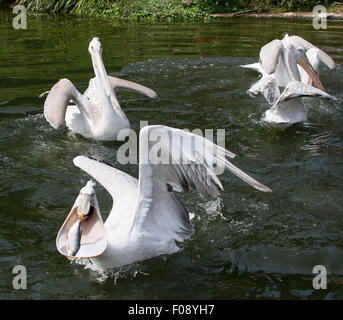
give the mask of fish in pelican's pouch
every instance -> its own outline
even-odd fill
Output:
[[[70,229],[67,236],[68,240],[68,246],[67,251],[69,256],[75,256],[79,250],[80,249],[81,237],[81,224],[82,220],[80,219],[78,219],[73,225]]]

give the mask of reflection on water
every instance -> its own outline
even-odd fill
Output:
[[[309,21],[237,19],[207,24],[190,24],[126,25],[92,19],[31,14],[28,21],[28,30],[12,30],[10,12],[1,11],[0,43],[0,207],[0,297],[7,299],[29,298],[66,299],[158,299],[314,298],[338,299],[343,297],[343,285],[338,285],[343,279],[342,258],[343,203],[341,190],[343,173],[342,84],[342,24],[330,20],[328,31],[316,32]],[[182,249],[179,253],[146,261],[100,275],[80,265],[71,264],[55,249],[55,238],[80,188],[90,178],[72,164],[72,159],[79,154],[95,157],[137,177],[137,165],[122,166],[116,162],[116,151],[121,143],[91,141],[70,133],[65,129],[54,131],[42,117],[43,99],[37,96],[48,89],[60,78],[67,77],[83,92],[93,74],[87,47],[92,36],[100,36],[104,49],[104,61],[108,73],[152,87],[160,96],[155,101],[130,93],[119,93],[119,100],[134,129],[138,130],[140,120],[182,128],[226,128],[226,147],[239,155],[234,163],[273,189],[273,194],[261,194],[227,172],[220,177],[225,190],[219,200],[194,194],[181,195],[193,215],[196,232],[190,240],[180,245]],[[305,101],[309,111],[309,121],[281,132],[263,125],[261,117],[267,106],[262,98],[251,99],[245,91],[260,76],[255,72],[238,66],[256,61],[260,47],[274,38],[280,38],[286,31],[306,38],[331,54],[338,64],[337,71],[322,70],[321,78],[329,92],[339,99],[333,103],[314,99]],[[15,264],[24,264],[28,270],[28,288],[24,293],[11,290],[12,269]],[[312,269],[315,264],[324,264],[330,272],[328,290],[319,292],[312,288]],[[105,219],[112,205],[110,197],[100,185],[96,187],[101,209]]]
[[[321,153],[321,149],[327,145],[331,140],[335,138],[335,136],[333,132],[327,131],[323,131],[323,132],[310,135],[310,137],[307,144],[304,145],[303,149],[308,152],[314,156],[319,156]]]

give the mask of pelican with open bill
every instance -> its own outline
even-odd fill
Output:
[[[193,189],[203,195],[219,196],[223,186],[218,177],[219,171],[227,169],[239,178],[261,192],[271,192],[271,190],[238,168],[227,159],[235,158],[235,154],[199,135],[175,128],[158,125],[153,126],[146,126],[140,130],[139,141],[139,180],[115,168],[84,156],[77,156],[73,161],[75,165],[97,180],[111,196],[113,205],[104,225],[106,229],[108,244],[104,253],[88,260],[92,270],[101,272],[152,258],[156,256],[175,253],[182,249],[177,245],[190,238],[194,232],[189,211],[176,193],[189,191]],[[162,163],[159,159],[161,153],[170,160]],[[83,249],[82,244],[77,256],[81,255]],[[93,228],[90,233],[97,235],[97,231]]]
[[[82,188],[70,212],[58,233],[56,241],[57,248],[60,253],[70,259],[80,259],[97,257],[103,253],[107,246],[107,234],[101,215],[95,192],[93,188],[95,184],[93,181],[88,181],[85,187]]]

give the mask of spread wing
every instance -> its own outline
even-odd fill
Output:
[[[258,95],[258,94],[262,94],[270,105],[273,105],[276,101],[280,95],[280,91],[278,86],[277,86],[275,78],[271,76],[266,76],[268,77],[262,77],[260,80],[250,87],[248,91],[247,91],[250,96],[254,97]]]
[[[126,80],[110,76],[108,76],[109,81],[111,86],[115,91],[120,90],[125,90],[134,92],[142,94],[150,98],[155,99],[157,96],[156,92],[142,85]]]
[[[261,48],[260,53],[260,63],[264,71],[268,74],[274,73],[276,69],[278,61],[279,55],[282,51],[283,45],[281,40],[276,39],[270,42]]]
[[[73,159],[74,165],[80,168],[91,176],[96,180],[108,191],[112,198],[116,206],[120,206],[120,204],[130,201],[135,201],[136,199],[137,186],[138,182],[135,178],[121,171],[110,166],[92,159],[90,159],[84,156],[78,156]]]
[[[249,69],[252,69],[262,74],[264,74],[265,73],[261,66],[259,62],[256,62],[258,63],[254,63],[245,65],[241,65],[239,66],[245,68]]]
[[[86,98],[80,94],[71,81],[67,79],[61,79],[55,84],[49,92],[44,104],[44,115],[46,119],[51,125],[55,130],[65,123],[65,116],[68,105],[71,99],[75,102],[80,111],[87,117],[91,117],[91,113],[89,109],[88,102]]]
[[[198,135],[181,130],[163,126],[147,126],[140,131],[140,144],[139,189],[138,204],[133,227],[140,232],[148,231],[154,234],[164,234],[178,241],[182,241],[192,235],[193,228],[189,220],[189,213],[184,205],[177,196],[175,192],[186,192],[192,188],[201,194],[216,196],[223,189],[222,185],[214,171],[214,163],[220,169],[228,169],[234,174],[257,189],[269,193],[271,190],[251,177],[229,162],[227,158],[233,158],[235,155],[227,150]]]
[[[276,111],[282,104],[282,102],[284,102],[288,101],[292,99],[304,97],[318,97],[323,99],[332,100],[337,100],[334,96],[330,95],[323,91],[319,89],[301,82],[295,81],[293,81],[288,83],[286,87],[272,108]]]

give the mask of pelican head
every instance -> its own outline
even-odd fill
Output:
[[[79,196],[79,203],[77,209],[77,213],[81,221],[82,220],[88,219],[92,211],[92,207],[96,207],[97,200],[94,188],[95,184],[91,179],[80,191]]]
[[[306,50],[301,46],[293,44],[288,35],[286,34],[283,40],[285,53],[285,63],[289,76],[292,81],[301,81],[299,70],[297,64],[301,66],[306,72],[313,83],[313,86],[322,90],[322,91],[326,91],[319,78],[316,72],[312,66],[306,55]]]
[[[296,62],[299,65],[305,70],[309,77],[313,82],[313,86],[325,92],[326,91],[317,74],[307,57],[306,52],[306,51],[303,47],[294,45],[293,47],[293,51],[295,56]]]
[[[105,95],[109,98],[111,97],[112,91],[108,78],[107,74],[102,58],[102,46],[100,41],[98,37],[94,37],[89,44],[88,50],[91,56],[97,86],[99,90],[104,90]]]
[[[77,256],[77,258],[91,258],[102,254],[107,246],[107,233],[103,222],[94,188],[95,184],[91,179],[81,190],[69,214],[62,225],[58,233],[56,240],[56,245],[59,252],[66,257],[73,259]],[[77,254],[73,250],[78,247]]]
[[[88,51],[89,51],[91,55],[96,52],[100,54],[102,54],[102,46],[100,41],[98,37],[94,37],[89,44]]]

